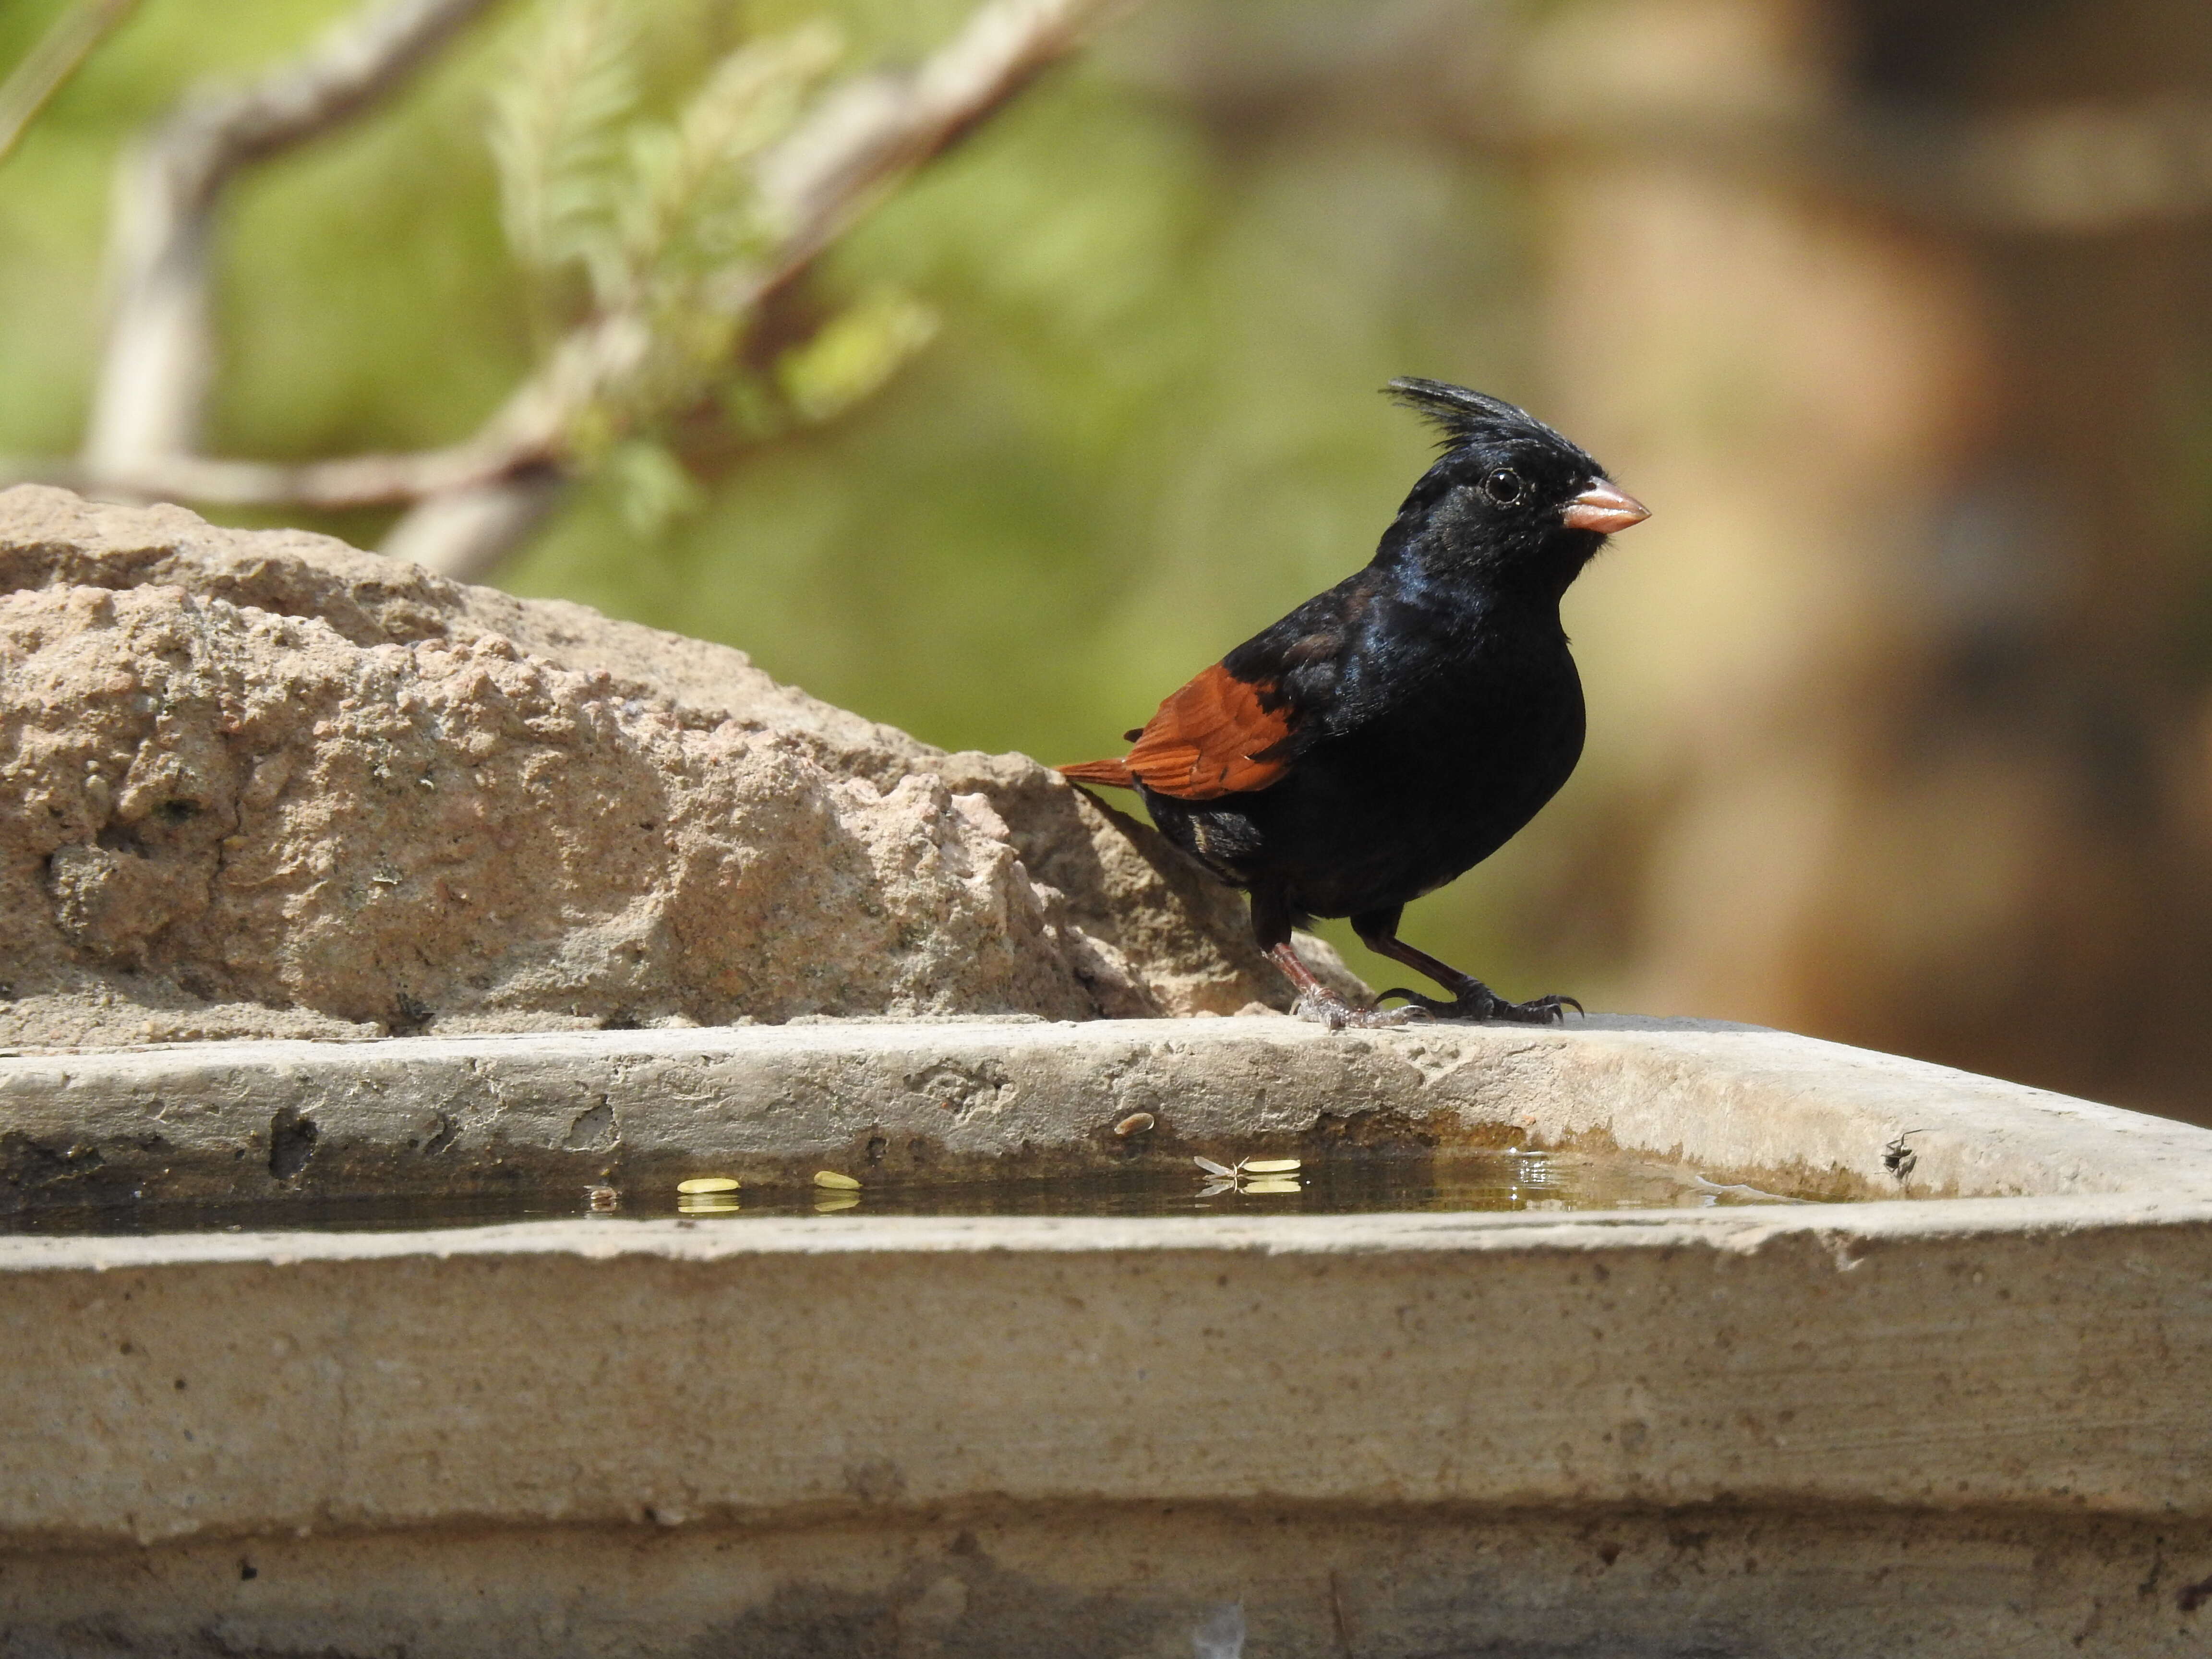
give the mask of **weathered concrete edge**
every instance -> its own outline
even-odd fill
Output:
[[[962,1655],[1188,1654],[1188,1633],[1225,1601],[1244,1604],[1254,1651],[1282,1658],[1469,1651],[1619,1656],[1692,1653],[1882,1659],[1942,1650],[2002,1653],[2012,1659],[2203,1659],[2197,1582],[2212,1565],[2212,1531],[2170,1518],[1656,1508],[1471,1512],[1443,1505],[1379,1510],[1188,1502],[1174,1505],[962,1505],[787,1529],[550,1527],[488,1534],[442,1531],[185,1541],[162,1548],[8,1558],[0,1624],[33,1654],[68,1653],[96,1630],[104,1656],[203,1653],[215,1631],[231,1652],[377,1654],[451,1659],[527,1652],[550,1659],[694,1659],[702,1653],[852,1653],[855,1612]]]
[[[705,1164],[767,1175],[823,1161],[903,1172],[1014,1159],[1036,1170],[1120,1162],[1132,1149],[1110,1127],[1137,1110],[1158,1121],[1151,1146],[1166,1154],[1248,1152],[1340,1126],[1398,1125],[1446,1140],[1502,1138],[1552,1146],[1597,1139],[1695,1164],[1723,1178],[1794,1179],[1841,1197],[1898,1193],[1881,1154],[1905,1130],[1918,1160],[1905,1191],[1917,1196],[2212,1193],[2212,1132],[1900,1058],[1759,1028],[1602,1017],[1555,1029],[1437,1026],[1336,1034],[1278,1017],[1181,1021],[813,1023],[781,1026],[410,1038],[356,1044],[270,1040],[0,1056],[0,1204],[41,1195],[279,1197],[309,1191],[441,1192],[619,1171],[645,1179]]]
[[[2212,1365],[2212,1207],[2100,1197],[1776,1209],[1641,1218],[1377,1217],[1224,1222],[549,1223],[450,1235],[5,1241],[0,1271],[0,1387],[15,1404],[0,1498],[0,1545],[64,1548],[202,1535],[585,1522],[766,1523],[961,1502],[1261,1501],[1545,1508],[1641,1502],[2212,1516],[2203,1377]]]

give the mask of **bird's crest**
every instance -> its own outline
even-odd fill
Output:
[[[1394,378],[1383,390],[1394,401],[1425,417],[1438,428],[1440,448],[1448,451],[1486,439],[1543,434],[1557,438],[1557,434],[1522,410],[1499,398],[1452,384],[1413,377]]]

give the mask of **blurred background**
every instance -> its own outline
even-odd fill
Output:
[[[2212,1123],[2212,7],[2167,0],[1148,0],[921,168],[696,363],[679,395],[577,438],[574,466],[483,579],[740,646],[776,676],[943,745],[1096,758],[1190,672],[1363,561],[1430,453],[1427,434],[1374,393],[1397,373],[1456,380],[1521,401],[1592,449],[1656,514],[1593,565],[1567,603],[1592,708],[1589,752],[1563,796],[1493,861],[1412,911],[1407,937],[1519,996],[1571,990],[1595,1006],[1771,1023]],[[361,118],[240,173],[210,241],[216,348],[199,442],[209,453],[296,460],[455,442],[482,423],[593,298],[586,281],[532,241],[514,169],[562,0],[510,0],[488,8]],[[128,7],[0,166],[0,453],[16,477],[85,445],[102,357],[111,182],[125,149],[196,82],[283,64],[359,0],[145,0]],[[969,8],[937,0],[631,0],[614,9],[629,112],[673,109],[722,53],[826,17],[813,74],[918,59],[958,29]],[[375,546],[397,513],[191,503],[225,522],[302,523]],[[0,70],[24,58],[68,9],[58,0],[0,8]]]

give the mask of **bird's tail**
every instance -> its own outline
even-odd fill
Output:
[[[1061,775],[1074,781],[1115,787],[1134,788],[1136,781],[1124,760],[1103,760],[1062,766],[1056,769]]]

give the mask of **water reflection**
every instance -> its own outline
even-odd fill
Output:
[[[248,1203],[157,1202],[51,1205],[0,1218],[0,1234],[118,1234],[225,1231],[374,1231],[476,1225],[586,1215],[605,1226],[673,1218],[714,1223],[771,1217],[1103,1217],[1249,1216],[1705,1207],[1716,1205],[1805,1201],[1747,1185],[1717,1182],[1690,1168],[1622,1155],[1521,1150],[1439,1154],[1340,1148],[1304,1158],[1150,1158],[1105,1171],[981,1181],[923,1179],[881,1172],[825,1180],[763,1170],[729,1181],[611,1176],[588,1188],[568,1183],[463,1198],[307,1198]]]

